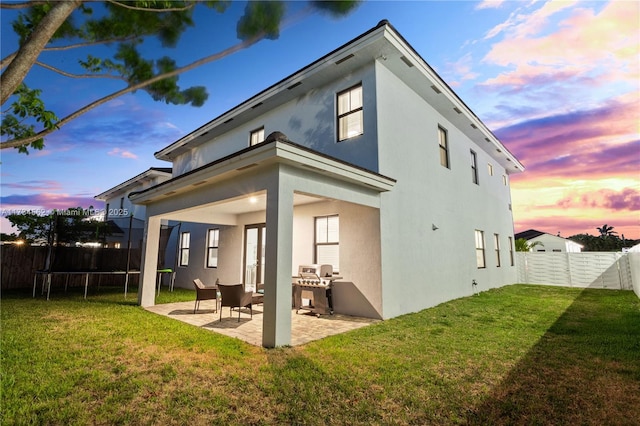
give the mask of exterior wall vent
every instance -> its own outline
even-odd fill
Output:
[[[232,119],[234,118],[231,118],[223,122],[223,124],[226,124],[234,120]]]
[[[192,186],[197,186],[207,183],[207,182],[208,181],[205,180],[192,184]]]
[[[253,109],[260,107],[260,106],[264,104],[261,102],[260,102],[256,104],[251,107]]]
[[[258,165],[257,163],[253,163],[246,166],[241,167],[236,169],[236,171],[241,171],[254,167]]]
[[[336,65],[338,65],[354,57],[354,54],[350,54],[343,58],[342,58],[335,62]]]
[[[487,142],[491,142],[489,138],[485,138],[486,143]]]
[[[414,66],[412,62],[407,58],[405,56],[401,56],[400,59],[410,68]]]
[[[456,113],[461,114],[462,112],[459,108],[455,107],[453,109]]]
[[[477,129],[477,126],[473,123],[470,124],[472,128]]]
[[[287,87],[287,90],[291,90],[296,87],[297,87],[303,83],[301,82],[297,82],[291,85],[292,86]]]
[[[170,192],[163,194],[166,196],[168,196],[176,194],[176,191],[170,191]]]
[[[441,92],[435,85],[432,85],[431,88],[438,94],[442,93]]]

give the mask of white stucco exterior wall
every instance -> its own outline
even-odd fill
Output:
[[[472,280],[476,280],[479,291],[516,282],[516,268],[509,263],[508,237],[513,237],[513,230],[509,187],[503,184],[502,177],[505,172],[482,148],[474,143],[380,63],[376,62],[379,172],[396,179],[397,183],[393,190],[381,195],[381,230],[383,297],[383,316],[387,318],[433,306],[444,301],[473,294]],[[451,169],[440,166],[437,126],[442,125],[448,132]],[[476,229],[484,231],[486,268],[477,269],[474,233]],[[479,186],[473,183],[471,178],[470,149],[476,151],[478,162]],[[501,267],[496,266],[493,233],[499,234],[501,249]],[[489,177],[487,165],[490,161],[494,168],[494,175]]]
[[[283,132],[293,142],[373,171],[377,171],[378,164],[376,144],[375,85],[373,67],[364,67],[325,86],[313,90],[298,98],[271,110],[267,110],[260,116],[208,142],[177,157],[173,163],[173,175],[177,176],[248,147],[250,132],[263,126],[265,137],[275,131]],[[363,135],[337,144],[336,127],[336,94],[359,83],[363,84],[364,122],[365,130]]]

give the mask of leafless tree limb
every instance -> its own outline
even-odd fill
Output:
[[[126,79],[120,76],[113,75],[109,74],[73,74],[47,64],[36,60],[35,64],[52,71],[67,77],[79,79],[80,78],[106,78],[115,79],[119,80],[126,81]]]

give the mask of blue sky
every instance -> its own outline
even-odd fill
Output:
[[[121,97],[88,113],[46,138],[46,149],[26,156],[9,149],[1,151],[1,202],[3,210],[40,208],[103,207],[92,197],[154,166],[170,166],[154,158],[152,154],[269,86],[376,25],[386,18],[527,167],[527,171],[512,178],[513,209],[516,232],[531,228],[565,236],[596,232],[595,228],[606,223],[628,238],[640,238],[640,141],[638,125],[640,114],[639,82],[640,6],[636,1],[595,2],[501,1],[481,2],[459,1],[365,1],[350,15],[339,19],[317,14],[299,16],[306,6],[304,2],[288,2],[287,17],[277,40],[264,40],[251,47],[180,76],[181,86],[206,85],[210,99],[201,108],[168,105],[154,101],[143,91]],[[196,26],[184,33],[176,49],[162,50],[154,39],[145,43],[144,50],[154,57],[170,55],[183,65],[238,43],[234,29],[246,3],[234,1],[223,15],[199,6],[195,16]],[[30,87],[43,89],[46,106],[61,117],[94,100],[123,87],[121,81],[69,79],[35,66],[25,81]],[[79,72],[76,53],[42,53],[41,60],[71,72]],[[16,49],[16,41],[9,24],[15,15],[12,11],[2,10],[2,57]],[[7,220],[0,217],[1,232],[10,232]]]

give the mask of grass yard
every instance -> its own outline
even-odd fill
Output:
[[[515,285],[501,288],[297,347],[268,350],[147,312],[135,305],[135,294],[124,300],[120,288],[93,294],[85,302],[80,292],[54,295],[50,301],[32,299],[30,293],[3,293],[1,305],[1,425],[45,424],[50,425],[91,424],[281,424],[332,425],[411,424],[529,425],[544,424],[591,425],[637,425],[640,421],[640,300],[630,291],[591,290],[538,286]],[[194,300],[193,291],[160,294],[164,301]]]

